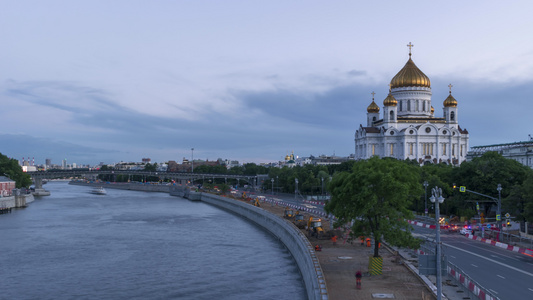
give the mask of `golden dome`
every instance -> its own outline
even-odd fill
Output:
[[[391,93],[390,90],[388,95],[383,102],[384,106],[397,106],[397,101]]]
[[[431,106],[431,114],[435,114],[434,113],[435,110],[433,106]]]
[[[411,52],[409,55],[409,59],[403,68],[395,75],[391,81],[391,88],[406,87],[426,87],[430,88],[430,80],[414,63],[411,58]]]
[[[447,107],[457,107],[457,101],[451,94],[451,90],[450,93],[448,97],[447,97],[443,103],[444,106]]]
[[[374,102],[374,99],[373,99],[371,104],[367,107],[367,112],[370,113],[379,113],[380,109],[378,105]]]

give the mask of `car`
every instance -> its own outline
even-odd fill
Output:
[[[465,235],[471,235],[472,233],[471,229],[467,228],[463,228],[460,230],[460,234]]]

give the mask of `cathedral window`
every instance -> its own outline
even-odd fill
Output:
[[[411,104],[409,100],[407,100],[407,110],[410,111],[411,109]]]
[[[455,156],[455,150],[456,144],[452,144],[452,156],[456,157]]]
[[[447,146],[446,148],[446,143],[442,143],[442,155],[446,156],[446,150]]]
[[[373,144],[371,145],[372,149],[372,156],[375,155],[375,144]]]
[[[450,120],[453,121],[454,121],[455,117],[455,115],[453,111],[451,112],[450,113]]]
[[[413,143],[409,143],[409,155],[413,155],[413,151],[414,145]]]
[[[394,144],[391,143],[390,146],[390,156],[393,156],[394,154]]]
[[[423,101],[423,110],[425,113],[426,109],[426,101]]]
[[[402,103],[403,105],[403,100],[399,101],[400,106],[399,104],[399,111],[403,111],[403,107]]]
[[[433,143],[430,143],[430,155],[433,155],[433,151],[434,145]]]
[[[463,146],[465,145],[460,145],[460,156],[463,157]]]
[[[390,121],[394,121],[394,112],[392,111],[390,111]]]
[[[374,116],[372,119],[372,121],[376,121],[376,117]]]
[[[425,131],[427,132],[425,133],[430,133],[431,132],[431,128],[427,127]]]
[[[419,100],[417,100],[416,103],[415,111],[419,111]]]

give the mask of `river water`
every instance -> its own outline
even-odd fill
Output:
[[[26,208],[14,210],[11,214],[0,215],[0,299],[290,299],[307,299],[301,275],[289,251],[272,235],[238,216],[201,202],[193,202],[166,194],[107,189],[107,195],[103,196],[89,194],[90,187],[70,185],[66,182],[50,182],[44,187],[51,192],[51,196],[38,198]]]

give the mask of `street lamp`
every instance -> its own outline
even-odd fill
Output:
[[[496,218],[498,223],[498,227],[501,234],[502,229],[501,212],[501,191],[502,189],[501,184],[498,184],[497,188],[498,194],[498,201],[497,210],[497,214]]]
[[[192,152],[191,156],[192,172],[193,174],[194,172],[194,148],[191,148],[191,154]]]
[[[322,197],[324,194],[324,177],[321,177],[322,187]]]
[[[274,186],[273,188],[274,183],[274,179],[272,177],[271,181],[272,185],[272,194],[274,194]]]
[[[276,177],[276,190],[280,191],[279,190],[279,180],[277,175]]]
[[[299,199],[297,198],[298,188],[298,180],[299,179],[295,178],[295,200]]]
[[[425,188],[425,215],[427,218],[428,214],[427,201],[427,192],[428,182],[426,181],[425,180],[423,184]]]
[[[436,270],[437,300],[442,300],[442,280],[441,275],[442,277],[441,270],[441,252],[440,229],[440,213],[439,204],[446,200],[442,196],[442,191],[439,187],[432,188],[432,195],[430,198],[430,202],[435,203],[436,225]]]

